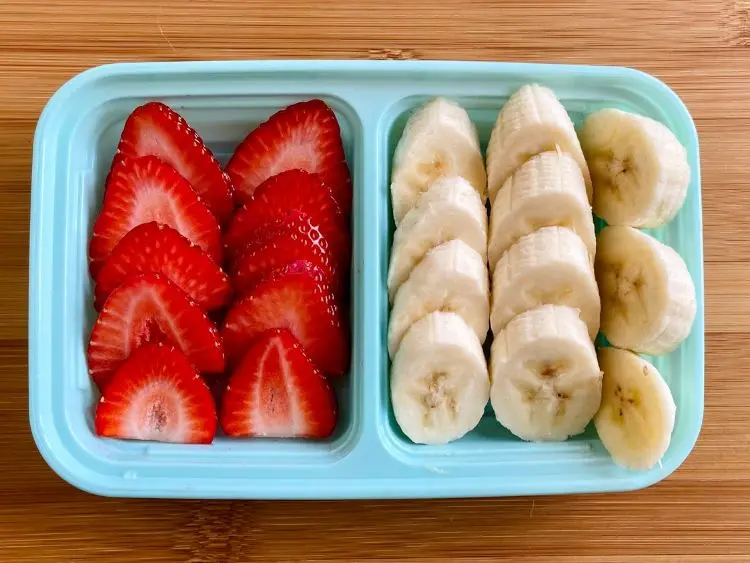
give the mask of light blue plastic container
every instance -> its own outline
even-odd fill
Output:
[[[145,497],[322,499],[499,496],[621,491],[645,487],[666,477],[684,461],[698,437],[703,415],[704,333],[701,201],[698,144],[694,123],[684,105],[669,88],[649,75],[625,68],[468,62],[343,61],[239,61],[123,64],[98,67],[73,78],[52,97],[38,122],[33,155],[30,266],[29,337],[30,422],[36,443],[45,460],[64,479],[79,488],[99,495]],[[489,410],[477,429],[457,442],[441,447],[415,446],[400,432],[390,409],[386,336],[388,313],[386,276],[393,225],[388,191],[391,154],[410,111],[434,95],[453,98],[469,110],[485,145],[499,108],[514,90],[532,80],[553,88],[578,124],[584,115],[605,106],[643,113],[668,125],[687,148],[693,175],[686,204],[674,221],[651,234],[675,248],[685,259],[697,288],[698,310],[692,333],[677,351],[665,357],[651,358],[670,386],[678,409],[672,443],[661,465],[648,472],[631,472],[614,466],[593,430],[564,443],[526,444],[502,429]],[[97,397],[87,374],[85,348],[95,316],[87,267],[87,247],[94,218],[101,204],[105,177],[127,114],[146,100],[163,100],[185,116],[223,163],[246,133],[282,106],[311,97],[321,97],[333,107],[340,121],[354,180],[352,295],[353,359],[348,381],[338,390],[342,417],[335,437],[321,443],[290,440],[218,440],[211,446],[173,445],[98,439],[93,432],[92,406]]]

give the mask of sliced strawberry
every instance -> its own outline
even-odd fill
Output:
[[[97,276],[95,306],[99,311],[109,294],[129,277],[141,273],[159,273],[183,290],[188,296],[205,310],[210,311],[225,305],[229,301],[231,290],[229,277],[198,247],[193,244],[171,227],[155,222],[149,222],[137,226],[123,237],[114,249]]]
[[[287,274],[296,274],[303,273],[313,278],[317,284],[329,290],[330,286],[324,270],[308,260],[295,260],[295,261],[287,263],[267,271],[263,277],[259,280],[257,285],[262,282],[285,276]]]
[[[228,436],[237,437],[257,436],[264,437],[286,437],[323,438],[331,435],[337,423],[337,410],[335,397],[326,379],[310,359],[294,336],[288,330],[271,330],[264,333],[254,342],[231,377],[223,397],[220,418],[222,428]]]
[[[220,229],[215,218],[206,206],[202,204],[186,180],[167,164],[152,156],[133,159],[122,159],[116,162],[109,174],[102,212],[95,221],[89,252],[91,273],[95,280],[104,262],[118,243],[127,233],[140,224],[155,221],[172,227],[207,253],[216,264],[221,264],[222,256]]]
[[[321,270],[325,281],[338,296],[341,285],[341,276],[337,271],[337,266],[331,256],[327,241],[316,227],[308,222],[298,222],[291,225],[288,231],[269,241],[255,242],[247,246],[232,270],[232,280],[235,291],[239,296],[255,287],[269,272],[282,266],[301,260],[309,262]]]
[[[230,266],[234,265],[248,246],[259,246],[269,243],[279,237],[284,236],[292,230],[310,222],[306,214],[293,209],[281,211],[273,218],[268,217],[265,223],[259,225],[258,217],[253,218],[251,213],[246,211],[244,206],[237,211],[227,228],[227,232],[223,239],[223,251]]]
[[[222,329],[227,354],[231,365],[236,365],[249,345],[266,330],[278,328],[288,329],[300,342],[313,361],[326,373],[332,375],[342,375],[348,370],[350,358],[349,339],[342,315],[333,295],[325,284],[320,282],[321,271],[311,265],[298,262],[272,274],[234,304],[227,314]]]
[[[166,342],[177,346],[201,373],[221,373],[225,367],[224,347],[216,327],[199,307],[183,291],[159,274],[141,274],[129,278],[112,292],[106,301],[92,331],[87,353],[89,371],[100,390],[105,388],[113,374],[135,349],[149,342]]]
[[[149,102],[135,109],[127,119],[117,150],[115,161],[121,157],[130,158],[152,155],[158,157],[178,171],[189,183],[204,203],[214,214],[222,224],[231,216],[234,206],[229,178],[200,137],[180,115],[161,102]]]
[[[211,443],[216,433],[217,419],[215,404],[208,387],[199,374],[184,355],[174,346],[151,342],[136,350],[118,369],[97,405],[95,416],[95,427],[97,435],[106,437],[163,442],[206,444]]]
[[[329,244],[331,252],[336,259],[348,261],[351,245],[347,228],[337,204],[328,190],[317,177],[300,170],[291,170],[279,174],[267,180],[256,190],[255,194],[235,215],[229,225],[224,240],[225,248],[231,260],[235,260],[243,253],[245,246],[253,242],[270,239],[265,233],[271,231],[273,239],[280,232],[285,232],[284,225],[292,221],[306,220],[325,237]]]
[[[318,99],[292,104],[277,112],[251,132],[236,149],[226,168],[235,190],[235,199],[240,203],[246,203],[259,185],[276,174],[291,169],[299,169],[318,174],[324,183],[329,186],[336,200],[347,217],[350,213],[352,198],[351,176],[345,157],[339,124],[334,113],[326,103]]]

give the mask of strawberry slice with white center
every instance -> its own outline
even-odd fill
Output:
[[[271,177],[256,190],[255,194],[235,215],[229,225],[224,240],[226,252],[232,261],[240,257],[246,246],[252,243],[269,240],[268,231],[274,236],[285,231],[284,226],[293,221],[307,221],[312,229],[316,229],[327,239],[333,259],[348,263],[351,245],[348,229],[338,206],[328,190],[316,176],[300,170],[290,170]]]
[[[223,396],[220,418],[222,429],[229,437],[279,437],[324,438],[330,436],[335,428],[337,420],[337,410],[335,397],[327,381],[305,352],[297,340],[288,330],[271,330],[264,333],[253,343],[232,375]]]
[[[201,373],[222,373],[225,367],[224,347],[217,329],[200,307],[175,285],[159,274],[144,274],[130,277],[109,295],[93,328],[87,351],[89,372],[101,391],[106,388],[113,374],[135,349],[149,342],[165,342],[177,346]]]
[[[159,158],[174,168],[191,185],[202,201],[212,212],[222,224],[231,217],[234,207],[231,185],[229,178],[200,137],[177,112],[160,102],[149,102],[135,109],[127,119],[117,149],[115,161],[122,157],[133,158],[152,155]]]
[[[214,310],[228,303],[232,289],[228,275],[211,260],[205,252],[170,227],[156,222],[148,222],[136,227],[123,237],[114,249],[97,276],[95,296],[95,308],[100,310],[109,294],[129,277],[143,273],[158,273],[163,275],[181,289],[194,301],[206,311]]]
[[[327,241],[316,227],[307,222],[295,222],[290,225],[288,231],[268,241],[255,242],[247,246],[232,270],[232,283],[237,294],[242,295],[253,288],[273,270],[296,261],[301,260],[309,262],[321,270],[326,282],[337,296],[341,290],[342,276],[332,258]]]
[[[321,370],[330,375],[341,376],[349,369],[350,355],[349,334],[340,310],[333,295],[327,285],[320,281],[324,274],[309,263],[296,262],[279,271],[271,273],[268,277],[235,303],[228,312],[221,330],[230,364],[236,366],[253,340],[269,329],[287,328],[302,345],[306,352]]]
[[[226,170],[232,182],[237,203],[246,203],[259,185],[269,178],[287,170],[298,169],[317,174],[331,190],[343,213],[348,217],[351,211],[352,189],[350,172],[346,162],[339,123],[332,109],[322,100],[315,99],[291,105],[277,112],[251,132],[240,144],[227,164]]]
[[[95,429],[98,436],[114,438],[188,444],[207,444],[212,442],[217,429],[217,414],[213,398],[207,385],[185,356],[176,347],[159,343],[150,343],[136,350],[118,369],[97,405],[95,416]]]
[[[103,264],[120,240],[137,225],[153,221],[170,226],[207,253],[215,263],[222,264],[222,250],[220,228],[214,216],[199,199],[186,180],[172,167],[151,155],[143,158],[118,160],[110,171],[102,210],[95,222],[89,249],[91,275],[95,280]]]

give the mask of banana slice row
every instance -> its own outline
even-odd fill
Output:
[[[437,99],[426,104],[412,114],[397,145],[392,168],[391,197],[396,228],[392,244],[387,280],[388,295],[391,308],[388,330],[388,351],[391,358],[391,402],[397,423],[407,437],[417,444],[443,444],[462,437],[479,423],[489,399],[489,374],[482,347],[489,329],[490,306],[487,249],[486,175],[476,130],[465,110],[453,102]]]
[[[647,470],[659,463],[669,446],[674,427],[676,406],[669,387],[655,367],[636,353],[663,355],[675,350],[690,333],[696,314],[695,289],[686,264],[675,250],[633,227],[656,228],[672,220],[684,204],[691,176],[686,150],[668,128],[652,119],[615,109],[603,109],[587,117],[580,131],[580,141],[592,176],[594,213],[609,223],[598,236],[594,268],[601,298],[601,331],[613,347],[600,349],[597,356],[604,376],[601,403],[593,421],[599,437],[615,463],[632,470]]]
[[[599,408],[601,399],[601,377],[593,341],[599,330],[601,303],[593,266],[597,246],[591,204],[591,182],[587,165],[570,117],[553,92],[537,85],[527,85],[512,95],[499,113],[487,151],[488,185],[492,204],[490,217],[488,259],[492,274],[491,327],[495,338],[491,350],[491,401],[497,420],[519,438],[534,441],[564,440],[583,431]]]

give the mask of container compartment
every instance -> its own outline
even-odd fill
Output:
[[[155,98],[169,104],[189,121],[223,165],[247,133],[277,110],[293,102],[321,96],[336,111],[356,191],[361,182],[361,156],[362,124],[356,111],[347,102],[323,89],[290,93],[218,95],[190,91],[159,74],[156,79],[125,69],[119,76],[106,75],[99,68],[76,78],[59,91],[41,118],[36,139],[34,207],[45,217],[32,219],[32,255],[40,257],[32,268],[32,291],[45,302],[40,308],[31,304],[32,320],[30,327],[31,419],[36,438],[48,442],[39,449],[65,478],[86,489],[117,494],[116,481],[123,479],[118,491],[126,495],[131,486],[168,475],[187,481],[201,475],[240,474],[253,467],[272,476],[280,467],[328,467],[346,457],[355,447],[362,423],[362,379],[354,360],[349,375],[335,383],[340,415],[334,436],[324,441],[286,440],[231,440],[219,435],[210,447],[99,439],[93,431],[93,411],[99,395],[87,372],[85,349],[97,314],[93,307],[93,284],[87,270],[87,252],[93,223],[101,207],[106,176],[127,116],[138,105]],[[358,340],[359,299],[356,290],[352,292],[351,326],[353,343]],[[354,245],[352,286],[359,285],[356,265],[361,259],[361,245]]]
[[[569,79],[544,78],[543,74],[531,76],[518,83],[499,81],[493,95],[466,95],[472,84],[445,88],[443,84],[420,83],[414,87],[415,94],[401,99],[388,108],[383,118],[387,133],[383,141],[385,151],[383,194],[387,201],[387,252],[381,264],[387,276],[390,246],[395,228],[390,205],[389,186],[393,153],[409,116],[415,109],[438,95],[449,97],[466,109],[477,128],[484,154],[498,112],[516,88],[526,82],[535,81],[551,87],[555,91],[577,127],[588,114],[605,107],[613,107],[642,114],[662,122],[672,129],[687,148],[694,173],[687,202],[675,220],[662,228],[647,231],[672,246],[686,259],[697,289],[701,293],[702,264],[700,230],[695,227],[700,218],[699,180],[696,155],[697,149],[690,119],[686,121],[674,105],[664,104],[665,100],[640,92],[637,86],[660,84],[634,72],[631,83],[598,81],[571,83]],[[638,474],[619,469],[613,464],[598,438],[592,422],[585,432],[562,443],[528,444],[514,436],[497,422],[489,404],[478,426],[461,439],[442,446],[425,446],[412,443],[399,428],[390,405],[388,374],[390,364],[386,355],[387,367],[381,390],[383,401],[382,406],[389,413],[384,422],[383,437],[391,454],[404,463],[427,468],[446,467],[471,473],[471,466],[480,465],[500,478],[514,475],[521,479],[517,485],[523,488],[523,481],[552,474],[563,474],[568,479],[637,479]],[[699,311],[692,334],[677,350],[668,356],[648,358],[661,372],[671,389],[678,407],[672,446],[665,457],[662,468],[649,472],[652,478],[668,466],[677,467],[679,458],[687,454],[686,444],[694,442],[700,425],[691,414],[703,407],[696,402],[698,385],[702,388],[702,372],[686,367],[702,365],[702,311]],[[489,350],[490,334],[484,348]]]

